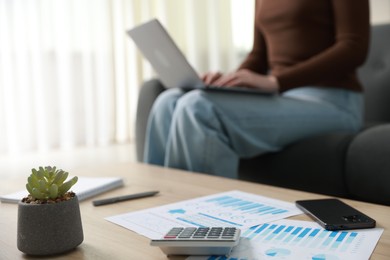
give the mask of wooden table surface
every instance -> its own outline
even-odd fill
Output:
[[[48,257],[43,259],[107,259],[111,260],[122,259],[167,259],[159,248],[149,246],[149,239],[105,220],[105,217],[121,214],[212,194],[225,191],[239,190],[290,202],[301,199],[309,199],[324,198],[325,196],[241,181],[200,174],[190,173],[182,171],[134,163],[119,163],[95,167],[83,168],[72,171],[71,175],[100,177],[118,176],[124,179],[125,187],[111,191],[93,198],[95,199],[153,190],[159,190],[160,194],[156,196],[98,207],[92,206],[91,199],[80,202],[84,236],[84,242],[76,249],[66,254],[53,257]],[[24,255],[16,247],[17,204],[0,203],[0,260],[38,259]],[[384,232],[370,259],[390,259],[390,207],[342,199],[347,203],[375,219],[378,227],[384,227]],[[0,194],[6,194],[23,189],[26,179],[29,174],[29,169],[24,177],[8,178],[0,183]],[[310,220],[306,215],[298,215],[290,219]],[[185,258],[176,256],[168,259],[185,259]]]

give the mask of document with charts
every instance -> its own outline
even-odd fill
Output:
[[[186,260],[236,260],[240,259],[251,260],[274,259],[297,259],[320,260],[365,260],[369,259],[380,237],[383,232],[383,228],[363,229],[358,230],[328,231],[314,222],[291,220],[279,220],[274,222],[261,224],[242,231],[240,242],[233,250],[229,257],[221,256],[202,256],[198,257],[192,256]]]
[[[109,221],[124,227],[152,239],[156,239],[162,236],[173,227],[178,226],[234,226],[242,229],[247,228],[263,223],[277,220],[302,213],[294,204],[266,197],[240,191],[230,191],[179,202],[149,209],[114,216],[106,218]]]

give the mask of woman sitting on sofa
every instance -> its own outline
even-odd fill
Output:
[[[202,90],[185,91],[177,88],[167,90],[159,96],[154,104],[149,118],[146,137],[144,161],[153,164],[228,177],[236,178],[240,158],[250,158],[265,153],[279,151],[289,144],[304,138],[339,130],[354,132],[360,129],[362,122],[363,101],[362,96],[362,87],[356,76],[356,69],[365,62],[369,41],[369,0],[257,0],[255,8],[254,35],[253,49],[236,71],[225,75],[212,72],[206,73],[203,77],[204,83],[223,87],[244,86],[267,91],[273,95],[262,95]]]

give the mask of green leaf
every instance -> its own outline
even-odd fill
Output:
[[[44,193],[47,192],[47,187],[46,183],[47,184],[45,180],[39,180],[38,182],[39,186],[37,187],[39,190],[39,191]]]
[[[70,180],[66,182],[62,185],[59,188],[59,190],[58,195],[61,196],[65,194],[77,181],[78,179],[78,177],[76,176],[74,177]]]
[[[64,179],[63,180],[64,174],[64,172],[63,171],[59,171],[55,177],[53,181],[53,184],[55,184],[59,186],[63,183],[66,178]]]
[[[31,194],[34,197],[32,198],[41,199],[47,199],[47,197],[44,193],[40,192],[37,188],[33,188]]]
[[[29,184],[28,182],[26,185],[26,188],[30,195],[31,194],[32,196],[32,188]]]
[[[59,182],[59,185],[62,185],[68,177],[69,173],[64,171],[61,172],[63,173],[62,177]]]
[[[59,186],[61,186],[68,177],[69,173],[62,170],[61,170],[57,173],[58,179],[56,176],[56,179],[52,182],[58,185]]]
[[[50,193],[49,198],[54,199],[58,197],[58,186],[55,184],[54,184],[50,186],[49,195]]]
[[[44,177],[43,172],[39,171],[41,170],[37,171],[36,169],[32,169],[32,174],[36,176],[38,180],[39,179],[42,179]]]
[[[44,175],[48,180],[50,177],[50,175],[51,167],[45,167],[43,170]],[[41,166],[40,168],[42,168]]]
[[[30,175],[28,178],[28,184],[32,187],[39,187],[38,179],[37,179],[35,175]]]

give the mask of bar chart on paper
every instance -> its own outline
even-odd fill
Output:
[[[195,226],[199,227],[206,226],[233,226],[241,228],[248,228],[255,225],[284,218],[302,213],[293,204],[253,194],[237,191],[231,191],[184,201],[150,209],[106,218],[110,221],[130,229],[150,238],[158,238],[165,234],[169,229],[175,226]]]
[[[178,220],[191,225],[200,226],[225,226],[227,225],[241,227],[249,227],[253,225],[283,218],[300,213],[292,204],[264,197],[239,191],[224,193],[183,202],[177,205],[171,205],[174,209],[158,213],[168,216],[168,214],[175,217]]]
[[[287,220],[274,221],[275,222],[258,225],[245,230],[242,234],[242,238],[239,245],[233,251],[229,258],[223,257],[207,257],[202,259],[212,260],[243,259],[249,260],[260,259],[298,259],[321,260],[347,260],[368,259],[374,249],[377,242],[383,230],[378,228],[369,230],[349,231],[327,231],[316,224],[311,222]]]

